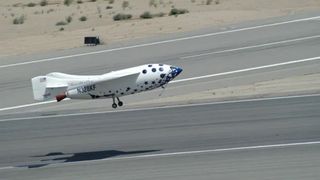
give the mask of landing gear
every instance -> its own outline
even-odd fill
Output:
[[[120,101],[119,97],[112,96],[113,102],[112,106],[113,108],[117,108],[118,105],[120,107],[123,106],[123,103],[124,102]],[[118,104],[117,106],[115,98],[117,98],[118,102]]]
[[[112,96],[113,102],[112,106],[114,109],[117,108],[117,104],[115,102],[115,96],[114,95]]]
[[[123,106],[123,102],[121,101],[120,101],[119,97],[117,97],[118,103],[119,108],[120,107]]]
[[[117,104],[115,103],[113,103],[112,106],[114,109],[117,108]]]

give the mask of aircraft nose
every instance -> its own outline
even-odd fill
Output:
[[[179,67],[176,67],[177,74],[175,75],[178,76],[183,70],[183,69]]]
[[[179,67],[172,66],[170,67],[171,71],[170,74],[172,79],[179,75],[183,70],[183,69]]]

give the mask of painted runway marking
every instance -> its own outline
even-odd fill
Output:
[[[302,98],[311,97],[319,97],[320,95],[320,94],[310,94],[306,95],[286,96],[263,98],[248,99],[238,100],[225,101],[217,102],[211,102],[205,103],[189,104],[177,105],[163,106],[157,107],[141,108],[137,108],[121,110],[100,111],[98,112],[77,113],[70,114],[52,115],[40,116],[24,117],[18,118],[0,119],[0,122],[16,121],[27,120],[50,118],[57,118],[74,116],[93,115],[101,114],[116,113],[126,112],[143,111],[149,110],[164,109],[172,108],[193,107],[197,106],[214,105],[218,105],[236,103],[254,102],[261,101],[277,100],[286,99]]]
[[[111,160],[117,160],[136,159],[148,158],[159,157],[173,156],[182,155],[186,155],[201,154],[210,153],[221,152],[236,151],[251,150],[268,149],[272,148],[291,147],[297,146],[312,145],[316,145],[320,144],[320,141],[313,141],[309,142],[290,143],[282,144],[262,145],[252,146],[236,147],[232,148],[212,149],[206,150],[186,151],[179,152],[165,153],[153,154],[141,155],[125,157],[112,158],[108,159],[102,159],[102,161]]]
[[[5,68],[18,66],[31,64],[44,62],[53,61],[54,61],[76,57],[91,55],[96,54],[105,53],[123,50],[136,48],[149,46],[162,44],[181,41],[194,39],[225,34],[250,30],[259,29],[263,28],[268,27],[283,25],[287,24],[300,22],[313,20],[320,19],[320,16],[316,16],[312,17],[293,20],[274,23],[249,27],[242,28],[224,31],[197,35],[186,37],[173,39],[154,42],[123,47],[116,48],[91,52],[77,54],[64,56],[49,58],[35,60],[26,62],[10,64],[5,65],[1,65],[0,68]]]
[[[48,101],[35,103],[22,105],[15,106],[3,108],[0,109],[0,111],[4,111],[16,109],[28,107],[40,105],[49,104],[57,101],[55,100],[51,100],[53,101]]]
[[[211,55],[215,54],[219,54],[223,53],[232,52],[243,50],[245,50],[257,48],[270,46],[274,45],[278,45],[283,44],[295,42],[307,40],[319,38],[320,36],[320,35],[315,35],[317,36],[313,36],[300,38],[286,40],[274,42],[262,44],[249,46],[237,48],[224,50],[212,52],[205,53],[194,55],[192,55],[179,58],[182,59],[186,59],[198,57]]]
[[[151,154],[132,156],[118,157],[95,160],[81,161],[76,162],[56,163],[51,164],[46,167],[68,166],[75,165],[79,165],[89,163],[94,163],[106,161],[110,161],[129,160],[143,159],[152,158],[158,158],[163,157],[178,156],[195,155],[211,153],[227,152],[240,151],[249,151],[253,150],[270,149],[278,148],[293,147],[302,146],[319,145],[320,141],[311,141],[309,142],[286,143],[282,144],[260,145],[254,146],[232,147],[230,148],[212,149],[205,150],[185,151],[177,152],[165,153]],[[4,170],[18,168],[22,168],[20,167],[8,166],[6,167],[0,167],[0,170]]]
[[[272,64],[268,65],[260,66],[249,68],[232,71],[219,73],[195,77],[178,80],[173,81],[170,83],[176,83],[188,81],[197,80],[207,78],[215,77],[220,76],[233,74],[245,72],[257,70],[269,68],[280,66],[295,64],[300,63],[311,61],[313,61],[320,60],[320,56],[316,57],[297,60],[284,62],[280,63]]]
[[[280,63],[273,64],[261,66],[250,68],[243,69],[232,71],[214,74],[212,74],[201,76],[183,79],[179,80],[171,81],[170,84],[183,82],[196,80],[208,78],[221,76],[239,73],[257,70],[274,67],[288,65],[305,62],[311,61],[320,60],[320,56],[317,57],[309,58],[291,61]],[[11,110],[28,107],[40,105],[44,104],[48,104],[56,102],[57,101],[47,101],[49,102],[44,102],[34,103],[22,105],[15,106],[3,108],[0,109],[0,112],[3,111]]]

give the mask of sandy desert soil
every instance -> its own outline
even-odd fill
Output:
[[[208,27],[212,27],[235,23],[243,21],[267,18],[277,16],[281,16],[301,11],[315,10],[320,9],[320,0],[211,0],[130,0],[127,8],[123,6],[124,0],[98,0],[91,2],[93,0],[75,0],[68,6],[64,5],[64,0],[47,0],[48,4],[44,6],[40,6],[41,0],[0,0],[0,57],[21,54],[26,54],[71,48],[83,46],[83,37],[87,35],[98,35],[106,43],[116,42],[177,32],[188,31]],[[153,13],[165,13],[164,17],[159,17],[151,19],[139,19],[140,15],[147,10]],[[189,13],[175,17],[167,14],[173,7],[187,9]],[[113,21],[113,16],[118,13],[124,13],[133,15],[132,20],[120,21]],[[62,21],[66,22],[66,18],[70,16],[72,21],[62,26],[57,26],[56,23]],[[13,24],[14,19],[21,17],[25,20],[23,24]],[[86,21],[78,20],[82,16],[88,17]],[[35,7],[30,7],[29,3],[35,3]],[[207,6],[207,1],[212,3]]]

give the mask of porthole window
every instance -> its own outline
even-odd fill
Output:
[[[161,71],[165,70],[161,67],[159,69],[159,71],[163,72]]]
[[[156,72],[156,68],[152,68],[152,72]]]
[[[160,77],[163,78],[165,77],[165,74],[161,74]]]
[[[148,71],[144,69],[142,72],[144,74],[148,73],[146,72]]]
[[[163,66],[163,64],[159,64],[159,66]]]
[[[151,63],[149,66],[148,64],[148,67],[152,67]]]
[[[152,81],[152,84],[155,84],[155,81]]]
[[[149,83],[147,81],[143,84],[147,85]]]

